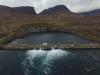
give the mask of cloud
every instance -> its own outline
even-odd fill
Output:
[[[66,5],[71,11],[76,12],[81,12],[88,11],[96,9],[99,9],[100,7],[100,0],[0,0],[0,4],[2,5],[6,5],[14,7],[17,6],[32,6],[36,8],[34,9],[38,12],[40,12],[44,10],[45,9],[52,7],[56,5]]]
[[[33,0],[0,0],[0,4],[3,5],[12,6],[10,7],[23,6],[33,6],[34,5]]]
[[[100,0],[76,0],[76,2],[73,2],[73,0],[70,0],[70,3],[67,5],[71,11],[76,12],[83,12],[92,10],[96,9],[100,9]]]
[[[100,0],[58,0],[60,1],[56,0],[36,0],[34,1],[34,5],[35,7],[37,12],[39,12],[47,8],[54,7],[52,6],[59,5],[64,5],[68,7],[72,12],[83,12],[92,10],[97,9],[99,9],[100,7]]]

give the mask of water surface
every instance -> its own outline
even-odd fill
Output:
[[[14,44],[19,43],[17,44],[22,44],[27,43],[29,44],[40,43],[38,44],[43,43],[78,43],[87,44],[92,42],[92,41],[81,38],[78,36],[73,34],[65,33],[59,33],[53,32],[51,33],[34,33],[25,37],[24,37],[20,39],[18,39],[12,42]]]
[[[36,50],[20,51],[0,51],[0,75],[100,75],[100,52],[99,50],[89,51],[83,50],[85,51],[81,51],[77,50],[79,51],[67,50],[67,51],[65,50],[57,49],[55,50],[46,51],[42,50]]]

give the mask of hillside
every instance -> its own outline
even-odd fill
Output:
[[[11,11],[10,12],[7,10],[11,7],[7,7],[9,8],[5,11],[8,11],[8,12],[6,12],[4,11],[5,12],[7,16],[3,15],[1,15],[1,14],[5,14],[3,13],[3,9],[0,9],[2,12],[0,12],[0,16],[1,16],[0,19],[0,44],[7,44],[11,42],[11,41],[31,33],[36,32],[51,31],[68,32],[73,33],[80,36],[80,37],[92,40],[99,41],[100,41],[100,34],[99,36],[100,30],[100,17],[94,16],[80,16],[80,14],[75,14],[78,16],[75,16],[74,12],[73,15],[68,9],[66,13],[72,14],[70,16],[64,16],[67,14],[61,15],[57,15],[59,12],[59,14],[63,11],[58,11],[52,14],[48,15],[37,15],[22,13],[22,9],[20,13],[15,12]],[[51,7],[50,9],[52,9]]]

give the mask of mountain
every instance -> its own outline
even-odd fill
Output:
[[[36,15],[36,13],[33,7],[26,6],[24,7],[25,6],[19,7],[11,7],[0,5],[0,14],[5,14],[3,15],[15,13],[18,14],[31,14]]]
[[[0,5],[0,13],[3,12],[9,12],[13,9],[11,7]]]
[[[100,9],[97,9],[92,11],[81,13],[82,15],[91,16],[96,16],[100,15]]]
[[[70,11],[66,6],[62,5],[59,5],[48,9],[46,9],[40,13],[38,14],[43,15],[50,15],[55,14],[60,12],[67,13],[72,13]]]
[[[0,12],[1,10],[5,11],[9,11],[9,9],[12,9],[10,7],[6,6],[0,5]]]
[[[53,16],[58,16],[58,18],[61,18],[61,17],[73,17],[73,16],[80,16],[80,14],[74,13],[70,11],[66,6],[63,5],[58,5],[50,8],[52,8],[46,9],[39,13],[39,15],[45,15],[45,16],[50,16],[53,15]],[[59,16],[58,16],[59,15]]]
[[[3,19],[4,18],[12,15],[12,8],[7,6],[0,5],[0,19]]]
[[[14,11],[15,12],[28,14],[36,14],[35,9],[33,7],[27,6],[24,6],[20,7],[14,7],[12,8]]]

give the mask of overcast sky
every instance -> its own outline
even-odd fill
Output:
[[[100,0],[0,0],[0,5],[5,5],[14,7],[19,6],[34,6],[36,11],[36,12],[40,12],[44,10],[45,9],[52,7],[56,5],[66,5],[71,11],[76,12],[81,12],[88,11],[96,9],[99,9],[100,7]]]

